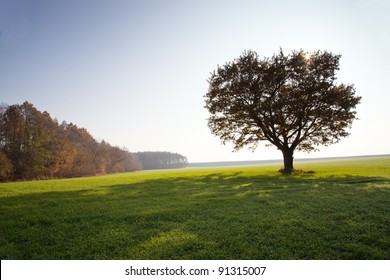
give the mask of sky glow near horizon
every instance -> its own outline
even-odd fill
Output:
[[[308,154],[296,151],[295,158],[389,154],[390,124],[390,85],[387,81],[390,71],[390,1],[383,0],[275,1],[170,1],[152,1],[54,0],[50,1],[0,0],[0,101],[9,105],[29,101],[42,111],[48,111],[52,117],[85,127],[95,138],[122,147],[127,147],[129,151],[166,151],[177,152],[187,156],[190,162],[281,159],[283,154],[274,147],[265,147],[266,142],[261,143],[254,153],[246,149],[233,153],[231,145],[223,146],[218,138],[212,135],[207,126],[208,111],[204,108],[204,95],[208,89],[207,79],[217,66],[233,60],[249,49],[256,51],[261,57],[270,57],[281,48],[286,53],[301,49],[306,51],[327,50],[341,55],[338,83],[353,83],[362,100],[357,109],[359,119],[353,123],[350,136],[329,147],[319,146],[320,151]]]

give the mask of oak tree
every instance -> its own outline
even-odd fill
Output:
[[[220,137],[223,143],[232,142],[236,151],[245,146],[255,150],[259,142],[265,140],[279,149],[283,153],[284,163],[283,173],[290,174],[294,171],[293,162],[294,150],[307,151],[317,150],[319,145],[328,145],[336,143],[342,138],[349,135],[348,130],[356,116],[355,107],[360,103],[361,97],[355,95],[355,87],[351,84],[336,83],[336,73],[339,68],[340,56],[327,51],[318,51],[311,53],[300,50],[285,56],[282,50],[270,58],[260,59],[257,53],[249,50],[244,52],[239,58],[222,66],[218,66],[208,79],[209,87],[208,91],[205,95],[205,107],[209,112],[208,125],[212,133]]]

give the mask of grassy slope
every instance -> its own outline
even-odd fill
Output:
[[[89,178],[0,184],[0,259],[7,259],[390,259],[390,157],[348,161],[336,161],[300,164],[296,167],[308,170],[315,170],[316,174],[297,174],[293,176],[282,176],[275,172],[279,166],[273,166],[175,170],[171,171],[148,171]]]

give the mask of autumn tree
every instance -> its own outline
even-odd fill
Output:
[[[38,176],[43,177],[50,176],[50,168],[54,160],[53,150],[55,150],[56,142],[50,130],[56,126],[50,117],[47,112],[40,112],[31,104],[26,102],[21,105],[14,105],[10,106],[3,112],[0,124],[1,150],[7,157],[12,164],[14,173],[13,175],[14,179],[32,179]]]
[[[283,173],[290,174],[294,170],[293,163],[294,150],[310,152],[318,149],[319,145],[328,145],[336,143],[342,138],[349,135],[348,130],[356,116],[355,108],[360,102],[361,97],[355,95],[355,87],[351,84],[336,84],[336,73],[339,68],[340,56],[327,51],[319,51],[308,53],[302,50],[286,55],[281,51],[270,58],[261,59],[255,51],[246,51],[237,59],[222,66],[218,66],[209,79],[209,88],[205,96],[205,107],[209,112],[208,125],[212,133],[220,137],[223,143],[232,142],[236,151],[245,146],[255,150],[259,142],[264,140],[277,147],[283,153],[284,163]]]
[[[97,142],[85,128],[80,128],[71,123],[62,122],[61,125],[46,112],[38,111],[29,101],[24,103],[9,106],[2,104],[0,108],[0,181],[72,177],[88,176],[92,175],[139,170],[141,165],[134,155],[126,150],[114,147],[104,141]]]

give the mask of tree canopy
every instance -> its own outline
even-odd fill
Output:
[[[57,120],[52,118],[48,112],[41,112],[28,102],[9,106],[4,104],[0,106],[0,181],[77,177],[107,174],[112,173],[134,171],[144,169],[179,168],[188,166],[187,157],[175,153],[165,152],[150,152],[132,153],[123,148],[112,146],[104,140],[97,142],[85,128],[80,128],[72,123],[63,122],[59,124]]]
[[[124,149],[112,146],[104,141],[98,142],[92,137],[86,129],[80,128],[73,124],[64,122],[60,124],[46,112],[40,112],[30,103],[26,102],[21,105],[2,106],[0,112],[0,180],[24,180],[52,178],[76,177],[139,170],[140,164],[134,155]]]
[[[340,56],[327,51],[319,51],[308,53],[302,50],[285,55],[282,50],[270,58],[260,59],[256,52],[250,50],[244,52],[239,58],[222,66],[218,66],[209,79],[209,88],[205,96],[205,107],[209,112],[208,125],[212,133],[220,137],[223,143],[233,142],[235,151],[245,146],[255,150],[259,142],[265,140],[282,151],[284,159],[284,173],[290,174],[293,170],[293,155],[295,150],[310,152],[318,149],[319,145],[328,145],[336,143],[342,138],[349,135],[348,129],[356,118],[356,106],[360,103],[361,97],[355,95],[355,87],[351,84],[336,84],[336,73],[339,69]]]

